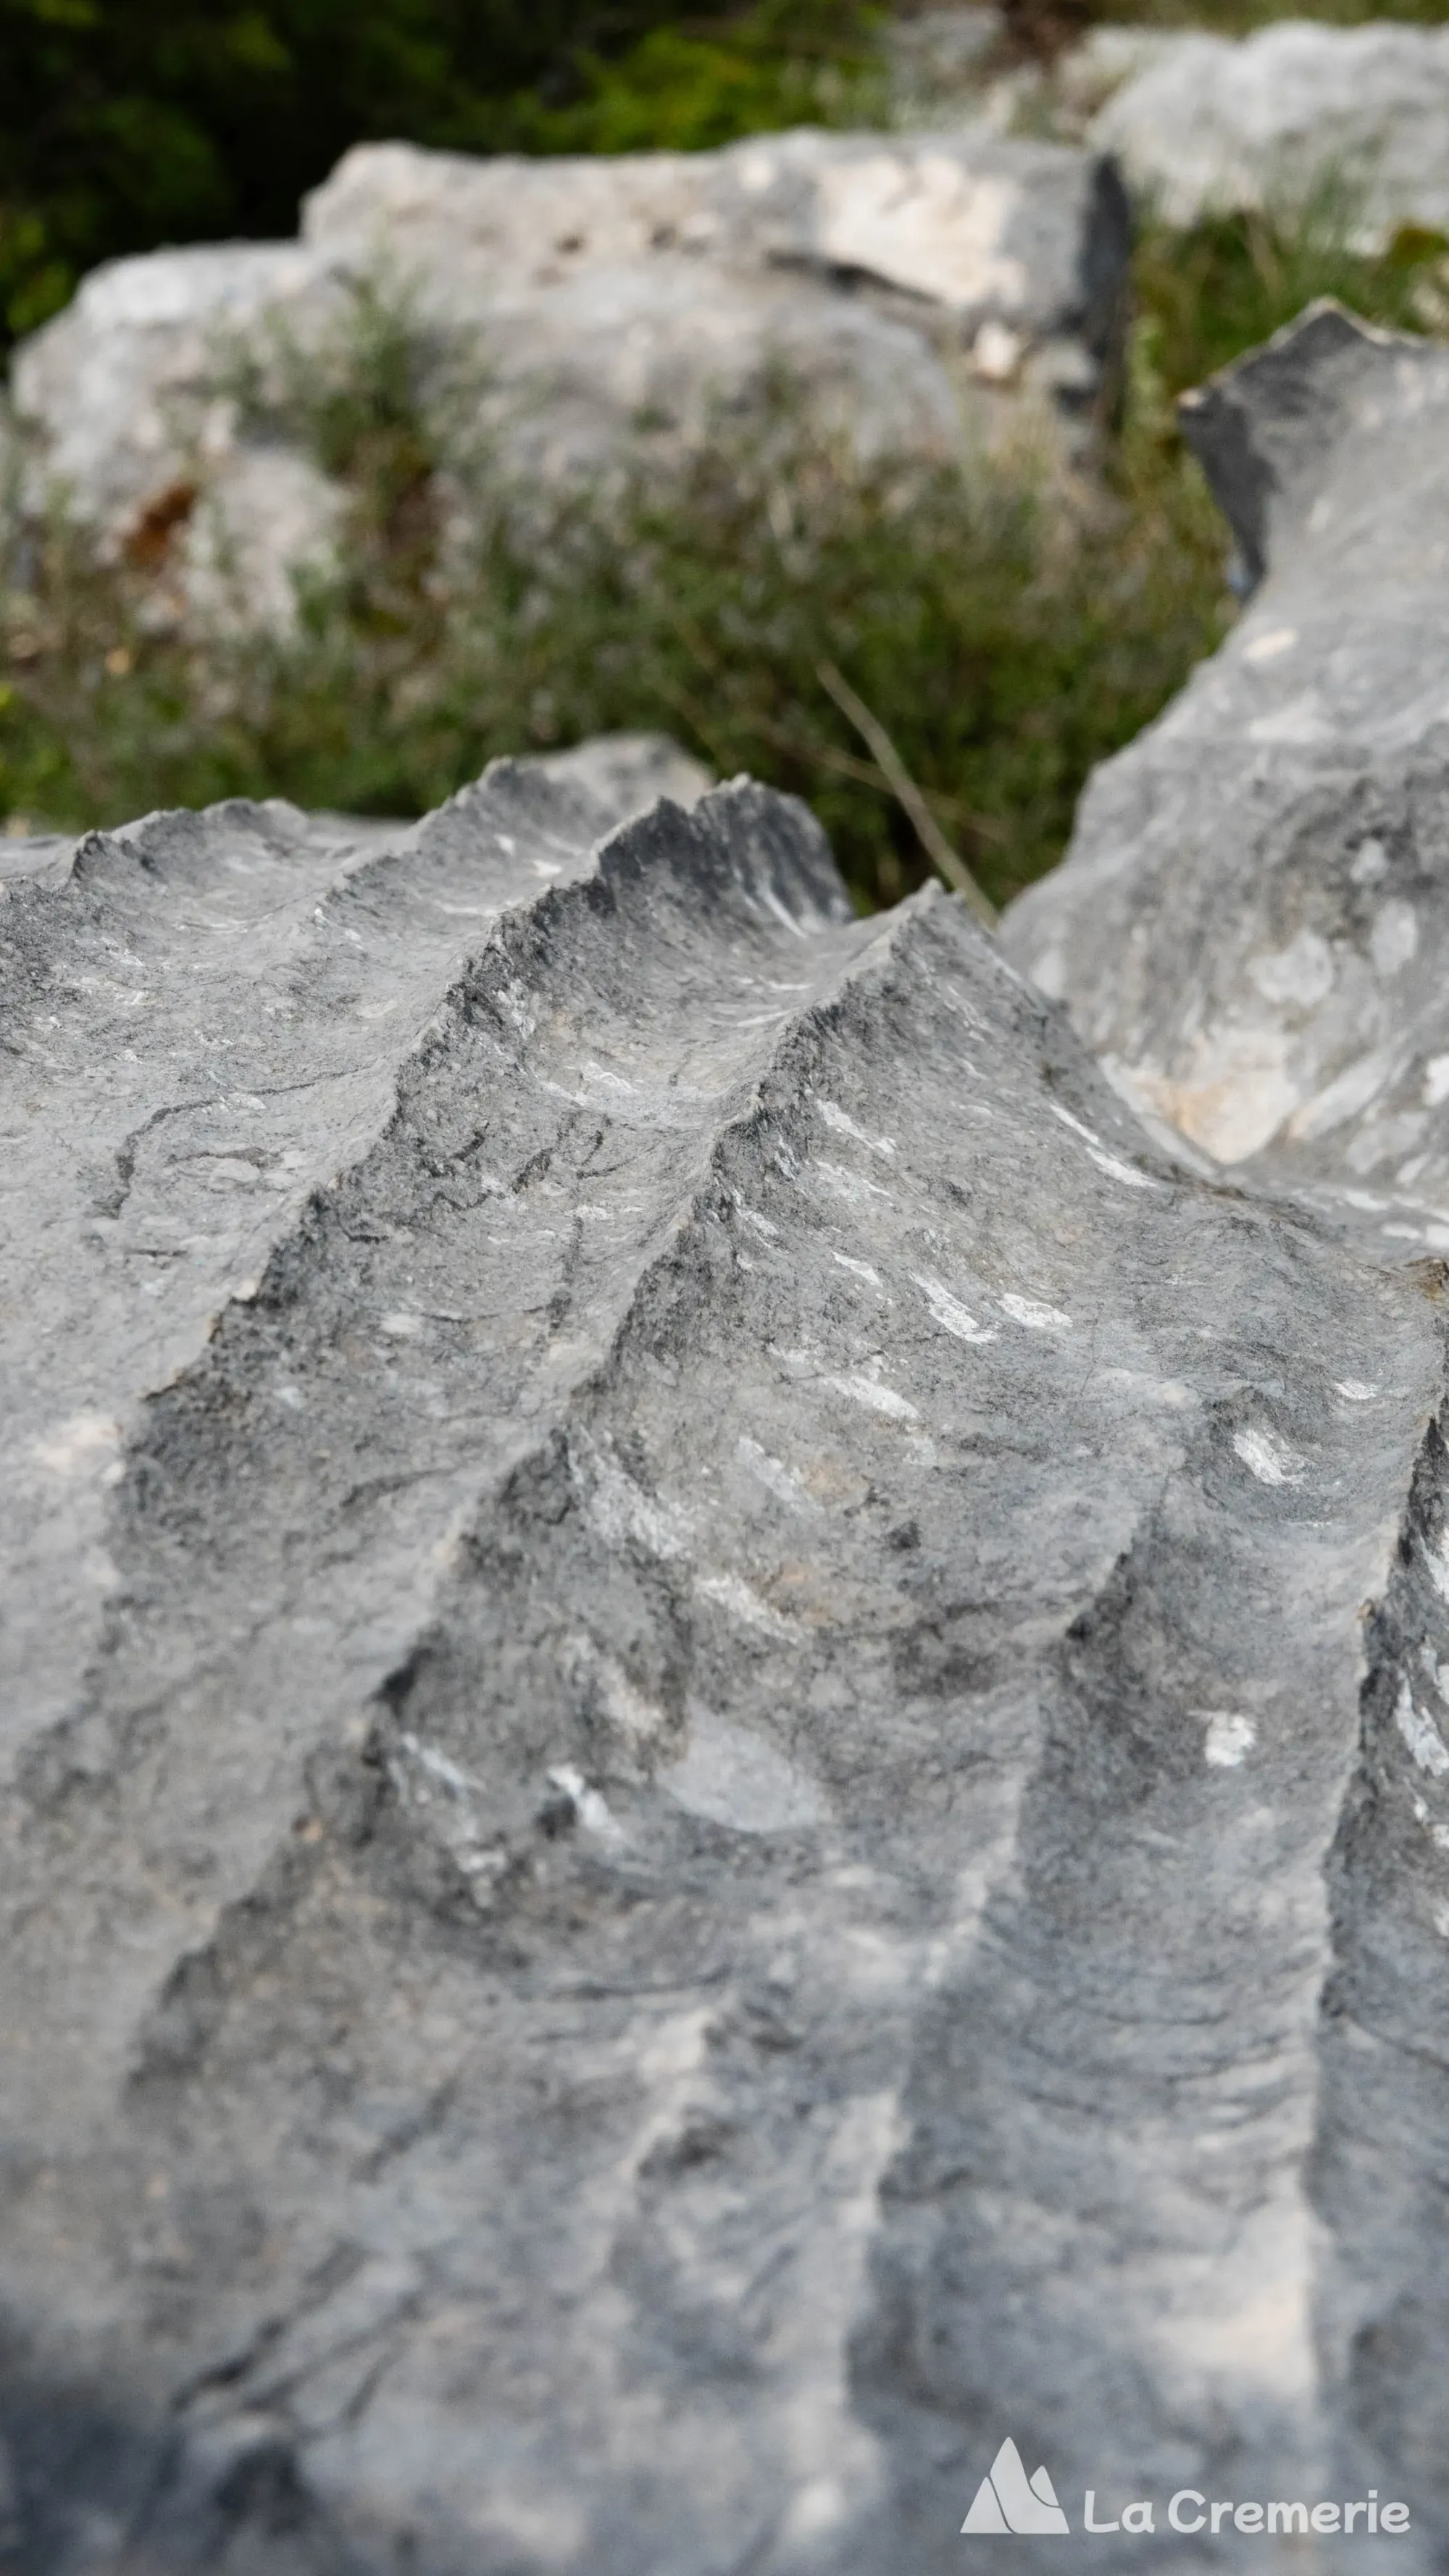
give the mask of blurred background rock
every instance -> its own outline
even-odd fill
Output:
[[[207,12],[175,0],[0,0],[0,328],[18,352],[4,464],[0,813],[73,825],[239,792],[382,814],[423,810],[501,751],[550,749],[602,729],[668,730],[717,770],[746,769],[807,796],[828,826],[861,903],[894,901],[949,843],[1000,901],[1055,861],[1085,774],[1151,718],[1235,613],[1219,525],[1175,427],[1173,397],[1328,292],[1388,326],[1438,334],[1449,319],[1449,31],[1412,0],[1389,21],[1274,26],[1256,0],[1147,0],[1128,17],[1085,0],[915,11],[806,0],[673,12],[642,0],[516,9],[503,0],[293,0]],[[655,232],[627,269],[639,308],[612,339],[599,284],[488,275],[487,235],[447,278],[448,202],[488,198],[488,154],[536,155],[527,198],[553,242],[558,208],[647,169],[615,159],[588,184],[557,156],[714,152],[668,186],[701,199],[741,138],[804,126],[843,138],[775,154],[794,232],[720,257],[668,323],[680,244]],[[1099,267],[1095,289],[972,303],[917,274],[926,199],[931,225],[1033,282]],[[879,162],[916,191],[911,257],[860,233],[841,255],[836,195]],[[1084,215],[1110,150],[1136,196],[1136,250]],[[354,157],[315,203],[347,215],[361,184],[373,235],[317,214],[297,244],[298,203],[359,143],[416,149]],[[393,202],[400,172],[438,237],[425,260],[372,256],[411,237]],[[1022,392],[1052,376],[1034,428],[1072,417],[1069,441],[1024,434]],[[811,387],[846,376],[851,402],[821,409]],[[540,477],[539,462],[565,449],[588,470]],[[891,136],[873,157],[846,136]]]

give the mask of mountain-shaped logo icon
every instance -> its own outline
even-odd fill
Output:
[[[1039,2466],[1029,2481],[1016,2443],[1009,2438],[1003,2441],[990,2470],[982,2480],[962,2527],[962,2534],[1068,2535],[1069,2524],[1058,2502],[1046,2467]]]

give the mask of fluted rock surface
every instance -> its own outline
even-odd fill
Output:
[[[1419,1882],[1449,1818],[1429,1677],[1443,1575],[1436,1314],[1423,1293],[1264,1197],[1198,1177],[1148,1141],[1065,1023],[944,895],[859,922],[805,811],[746,783],[620,820],[638,793],[567,763],[506,764],[404,836],[235,805],[22,855],[6,900],[7,1426],[3,2369],[7,2529],[26,2570],[293,2576],[935,2575],[1004,2432],[1049,2467],[1079,2531],[1081,2493],[1302,2494],[1381,2472],[1416,2510],[1395,2564],[1427,2570],[1438,2464],[1440,2279],[1418,2226],[1437,2174],[1436,1941]],[[1362,1605],[1372,1625],[1371,1769],[1361,1768]],[[1093,2564],[1142,2567],[1161,2544],[1120,2536]]]

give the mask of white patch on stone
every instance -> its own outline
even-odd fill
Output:
[[[1242,647],[1242,659],[1250,664],[1259,665],[1278,658],[1295,647],[1299,639],[1297,630],[1291,627],[1279,627],[1257,636]]]
[[[639,1690],[613,1657],[600,1655],[597,1668],[601,1703],[606,1717],[620,1732],[635,1742],[649,1741],[661,1734],[667,1722],[665,1710]]]
[[[1375,1400],[1379,1391],[1377,1385],[1352,1379],[1334,1382],[1334,1392],[1346,1401],[1356,1404],[1366,1403]]]
[[[104,1474],[116,1461],[121,1435],[119,1423],[94,1411],[80,1411],[35,1442],[33,1453],[39,1463],[52,1473],[64,1477]]]
[[[1014,180],[970,172],[946,152],[924,152],[912,157],[885,149],[821,168],[819,244],[825,258],[836,265],[866,273],[959,310],[1000,302],[1020,310],[1030,283],[1023,263],[1001,247],[1022,191]]]
[[[1324,712],[1317,692],[1309,690],[1279,709],[1255,719],[1247,728],[1248,738],[1258,743],[1312,746],[1332,739],[1334,728]]]
[[[1418,926],[1416,914],[1409,904],[1396,900],[1385,903],[1376,917],[1370,937],[1370,950],[1374,965],[1380,974],[1388,978],[1400,971],[1415,955],[1418,947]]]
[[[847,1398],[888,1418],[904,1420],[919,1419],[918,1409],[904,1396],[870,1376],[858,1373],[843,1377],[827,1377],[823,1382]]]
[[[1275,1433],[1266,1427],[1245,1426],[1234,1432],[1232,1445],[1237,1455],[1259,1481],[1266,1485],[1278,1487],[1299,1485],[1303,1480],[1306,1466],[1305,1460]]]
[[[713,1714],[696,1713],[683,1757],[660,1775],[662,1785],[674,1801],[693,1814],[735,1831],[754,1834],[808,1829],[822,1822],[826,1804],[810,1776],[763,1738]]]
[[[1242,1714],[1227,1712],[1201,1712],[1205,1716],[1204,1759],[1209,1768],[1239,1768],[1256,1743],[1257,1731],[1254,1721]]]
[[[1090,1145],[1087,1149],[1090,1160],[1105,1174],[1131,1186],[1142,1189],[1157,1189],[1160,1185],[1148,1175],[1096,1145]]]
[[[1426,1108],[1436,1108],[1449,1098],[1449,1054],[1440,1054],[1426,1060],[1423,1071],[1423,1098]]]
[[[1026,350],[1027,343],[1021,334],[998,320],[988,319],[977,332],[971,350],[972,371],[985,382],[1002,384],[1010,382],[1017,373]]]
[[[998,1299],[1002,1310],[1014,1321],[1028,1329],[1039,1331],[1071,1330],[1071,1318],[1061,1310],[1051,1305],[1012,1293],[1005,1293]]]
[[[1094,1131],[1058,1102],[1049,1103],[1055,1117],[1090,1145],[1100,1145],[1100,1139]]]
[[[666,1560],[690,1553],[691,1533],[685,1516],[672,1506],[647,1494],[604,1447],[583,1431],[574,1435],[570,1462],[575,1478],[585,1486],[585,1513],[605,1542],[616,1547],[631,1540],[647,1553]]]
[[[861,1279],[874,1288],[881,1289],[883,1284],[879,1275],[870,1264],[858,1260],[835,1249],[831,1257],[836,1264]]]
[[[1398,1730],[1418,1766],[1435,1778],[1449,1774],[1449,1750],[1433,1721],[1416,1707],[1408,1679],[1403,1678],[1400,1685],[1394,1716]]]
[[[589,1784],[574,1765],[564,1764],[551,1767],[547,1775],[550,1783],[571,1799],[582,1828],[608,1844],[617,1845],[625,1841],[623,1831],[602,1795]]]
[[[764,1239],[771,1242],[778,1240],[779,1228],[770,1220],[749,1206],[736,1195],[736,1204],[741,1220],[748,1225]]]
[[[1423,1797],[1416,1790],[1411,1792],[1412,1807],[1418,1822],[1430,1835],[1437,1849],[1449,1852],[1449,1825],[1435,1821]]]
[[[1379,882],[1389,870],[1389,858],[1381,842],[1371,836],[1362,842],[1348,872],[1353,883],[1363,886]]]
[[[1288,1065],[1288,1037],[1282,1026],[1249,1026],[1232,1019],[1196,1032],[1188,1065],[1176,1078],[1138,1066],[1134,1082],[1161,1116],[1219,1163],[1236,1164],[1262,1149],[1297,1105],[1301,1094]]]
[[[927,1275],[913,1275],[913,1282],[925,1296],[934,1320],[946,1331],[964,1342],[980,1344],[994,1341],[998,1336],[995,1328],[982,1325],[943,1283]]]
[[[1334,966],[1328,943],[1318,934],[1304,929],[1284,948],[1251,961],[1248,970],[1251,979],[1265,998],[1274,1003],[1312,1008],[1326,998],[1334,983]]]
[[[420,1336],[423,1329],[422,1320],[418,1315],[398,1310],[383,1316],[380,1320],[378,1328],[381,1333],[389,1338],[412,1339]]]
[[[886,1157],[893,1157],[897,1150],[894,1140],[882,1137],[872,1137],[835,1103],[821,1098],[817,1104],[824,1122],[836,1132],[846,1134],[872,1151]]]
[[[449,1757],[436,1748],[425,1743],[413,1733],[404,1732],[399,1739],[406,1750],[422,1768],[457,1794],[463,1795],[481,1788],[481,1784],[465,1772]]]
[[[783,1617],[743,1579],[734,1573],[700,1576],[696,1584],[696,1592],[745,1624],[761,1632],[780,1637],[788,1637],[797,1633],[793,1623]]]
[[[1103,1172],[1134,1187],[1154,1189],[1160,1185],[1136,1168],[1127,1164],[1106,1150],[1095,1133],[1060,1104],[1053,1101],[1051,1105],[1054,1116],[1085,1141],[1089,1157]]]
[[[1401,1059],[1397,1051],[1385,1046],[1357,1060],[1299,1109],[1289,1122],[1289,1136],[1299,1140],[1311,1140],[1331,1131],[1362,1112],[1393,1078]]]
[[[741,1464],[777,1500],[792,1510],[812,1510],[816,1507],[801,1481],[791,1469],[748,1435],[741,1435],[736,1442],[736,1454]]]
[[[872,1198],[889,1199],[889,1193],[876,1183],[822,1158],[815,1158],[810,1167],[832,1193],[850,1204],[862,1204]]]

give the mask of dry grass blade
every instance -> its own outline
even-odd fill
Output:
[[[946,882],[963,895],[984,926],[994,930],[999,916],[968,867],[940,827],[923,794],[907,770],[889,734],[832,662],[817,665],[819,681],[864,741],[913,826],[927,854]]]

